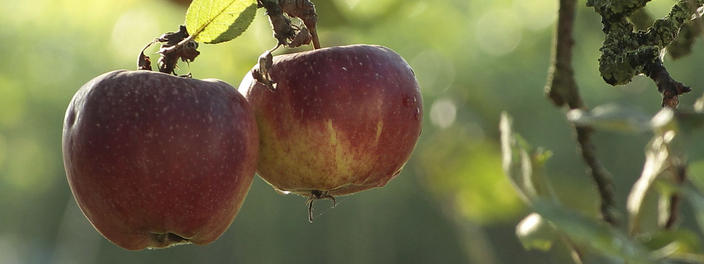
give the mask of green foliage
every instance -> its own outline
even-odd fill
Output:
[[[701,241],[694,231],[684,227],[677,230],[660,230],[652,234],[643,235],[636,238],[649,250],[652,250],[654,255],[668,255],[694,253],[701,251]]]
[[[253,20],[256,13],[257,5],[256,0],[194,0],[187,10],[185,23],[189,34],[193,36],[195,41],[213,44],[232,40],[244,32],[249,26]]]
[[[521,136],[513,132],[512,125],[512,118],[505,112],[501,114],[500,128],[501,134],[501,144],[503,160],[503,169],[505,173],[509,178],[514,187],[525,201],[530,204],[532,200],[542,197],[548,197],[552,199],[556,199],[554,192],[542,171],[545,163],[551,156],[551,152],[530,146]]]
[[[564,237],[569,241],[576,243],[577,247],[588,247],[600,255],[623,260],[633,263],[656,263],[659,259],[676,254],[691,252],[699,247],[698,239],[683,234],[656,234],[658,240],[649,239],[648,247],[602,221],[589,217],[563,206],[560,202],[549,190],[551,185],[542,174],[537,173],[533,168],[541,168],[546,158],[531,158],[545,155],[528,155],[537,152],[512,130],[512,120],[507,114],[503,112],[500,123],[504,166],[505,172],[518,191],[537,214],[531,214],[517,225],[516,234],[526,249],[549,250],[556,238]],[[651,122],[646,122],[639,112],[629,111],[616,107],[606,107],[590,112],[570,112],[569,117],[572,121],[582,125],[595,125],[629,131],[640,131],[648,124],[656,135],[646,150],[646,162],[640,179],[634,185],[628,200],[629,220],[631,233],[637,233],[640,216],[640,211],[645,195],[651,188],[658,177],[681,161],[682,155],[677,150],[675,134],[678,128],[674,112],[670,108],[665,108],[653,118]],[[704,215],[704,198],[693,192],[689,196],[702,206],[695,206],[698,215]]]
[[[488,142],[478,141],[465,131],[459,128],[453,127],[435,133],[426,139],[418,155],[419,165],[423,169],[427,184],[436,196],[448,201],[454,210],[468,220],[482,225],[497,224],[497,222],[504,222],[516,216],[523,207],[516,193],[505,191],[511,188],[508,180],[502,176],[501,163],[501,156],[496,145]]]
[[[578,243],[589,247],[604,255],[616,257],[635,263],[654,263],[643,246],[637,242],[630,239],[623,233],[609,226],[605,223],[596,219],[588,217],[561,206],[554,202],[540,199],[533,202],[536,212],[555,225],[557,229],[564,233],[569,238]]]
[[[695,215],[700,231],[704,231],[704,196],[694,190],[690,188],[685,188],[684,193],[687,197],[695,211]]]

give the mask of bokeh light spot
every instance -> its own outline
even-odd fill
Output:
[[[430,114],[431,122],[435,125],[441,128],[446,128],[452,125],[455,121],[457,108],[455,104],[449,99],[438,99],[433,103],[431,107]]]
[[[520,24],[527,29],[536,31],[544,29],[554,23],[557,17],[557,1],[547,0],[535,0],[531,1],[513,1],[513,11],[521,14],[519,17],[521,20]]]
[[[521,22],[517,20],[518,15],[508,8],[501,10],[493,10],[486,13],[477,21],[476,28],[476,37],[480,49],[490,55],[499,56],[512,52],[519,44],[522,37],[522,33],[520,28]]]
[[[445,56],[433,50],[425,50],[414,57],[410,63],[413,68],[422,90],[424,94],[439,95],[445,93],[454,82],[456,73],[455,67],[452,61]]]

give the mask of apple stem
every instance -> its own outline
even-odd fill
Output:
[[[308,208],[308,221],[313,224],[313,202],[316,200],[324,199],[328,199],[332,201],[333,205],[332,204],[333,209],[336,205],[336,200],[334,196],[330,195],[327,191],[313,190],[311,193],[310,197],[307,199],[306,204]]]
[[[314,200],[311,196],[306,202],[308,210],[308,219],[309,223],[313,223],[313,203],[315,199]]]

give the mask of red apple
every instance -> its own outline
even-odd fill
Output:
[[[272,67],[268,69],[269,77],[276,84],[268,85],[247,74],[239,88],[253,107],[260,133],[260,157],[256,172],[276,189],[316,198],[355,193],[370,188],[383,186],[391,179],[398,174],[409,158],[421,131],[422,101],[418,83],[411,68],[401,56],[386,47],[366,45],[355,45],[320,49],[311,51],[274,57]],[[260,70],[258,64],[253,70]]]
[[[120,71],[103,74],[86,83],[74,96],[66,112],[63,131],[63,157],[69,185],[80,208],[96,229],[105,237],[119,246],[131,250],[166,247],[184,243],[206,244],[218,238],[232,222],[247,194],[255,171],[258,152],[258,135],[253,113],[245,99],[231,86],[219,80],[197,80],[148,71]]]

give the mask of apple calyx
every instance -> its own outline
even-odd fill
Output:
[[[186,244],[191,244],[190,239],[182,237],[176,234],[170,232],[164,233],[158,233],[152,232],[150,235],[153,242],[155,242],[155,246],[152,248],[162,248]]]
[[[308,208],[308,221],[313,224],[313,202],[316,200],[324,199],[328,199],[332,201],[332,207],[333,209],[336,205],[336,201],[335,197],[329,194],[328,191],[327,191],[314,190],[310,192],[309,197],[306,201],[306,204]]]

